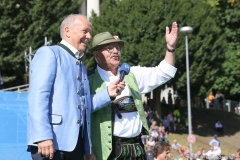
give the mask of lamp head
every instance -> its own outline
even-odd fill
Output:
[[[193,28],[189,26],[185,26],[185,27],[180,28],[180,32],[181,32],[185,34],[192,33],[193,29]]]

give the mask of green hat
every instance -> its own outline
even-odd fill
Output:
[[[92,48],[90,50],[91,52],[95,50],[97,47],[102,45],[105,44],[117,42],[121,48],[124,46],[124,42],[121,40],[120,40],[118,36],[113,36],[108,32],[104,32],[100,33],[94,36],[92,44]]]

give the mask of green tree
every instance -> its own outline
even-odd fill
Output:
[[[31,8],[32,6],[32,1],[23,0],[20,2],[16,0],[2,0],[0,4],[0,13],[1,17],[0,22],[0,49],[1,47],[0,54],[0,68],[3,78],[4,82],[4,86],[7,87],[13,86],[15,84],[23,84],[24,78],[24,74],[23,53],[22,55],[23,50],[22,46],[18,47],[16,46],[17,38],[20,32],[23,32],[30,21],[30,20],[28,12]]]
[[[74,13],[79,13],[79,9],[81,5],[80,0],[71,0],[73,1],[63,0],[59,1],[55,0],[50,1],[44,0],[37,0],[33,1],[21,0],[20,2],[15,0],[3,0],[0,10],[1,16],[0,26],[1,32],[0,42],[1,51],[1,55],[0,66],[4,81],[4,87],[10,87],[18,85],[24,84],[24,74],[25,70],[24,65],[24,51],[28,51],[30,46],[32,47],[33,51],[44,45],[44,38],[46,37],[54,43],[51,44],[55,44],[61,40],[59,30],[60,32],[60,25],[65,16]]]
[[[223,75],[216,80],[216,82],[213,87],[219,90],[225,94],[225,98],[227,98],[239,100],[240,89],[240,85],[239,81],[240,77],[240,65],[239,67],[240,59],[240,47],[239,43],[240,37],[240,27],[239,29],[240,23],[239,21],[240,17],[240,11],[239,13],[240,5],[240,1],[238,0],[231,0],[225,1],[223,0],[218,3],[220,4],[215,7],[218,8],[221,19],[221,21],[220,25],[224,32],[227,38],[227,44],[226,48],[227,48],[225,53],[226,59],[222,65],[223,69],[222,71]]]
[[[218,25],[219,18],[214,9],[207,3],[203,1],[191,0],[172,1],[166,0],[152,0],[147,2],[144,0],[128,0],[116,1],[106,0],[101,6],[99,17],[95,15],[91,19],[93,26],[93,35],[99,32],[108,31],[119,36],[126,42],[123,50],[122,51],[122,62],[126,61],[131,65],[152,66],[156,66],[164,57],[166,51],[165,32],[165,26],[171,26],[172,21],[177,21],[179,25],[179,28],[185,26],[192,26],[195,30],[189,37],[189,50],[191,89],[195,92],[192,94],[205,95],[208,90],[215,81],[216,80],[214,75],[219,74],[220,67],[219,66],[224,60],[224,49],[225,39],[221,29]],[[169,82],[169,83],[174,85],[181,95],[186,96],[186,80],[185,45],[184,35],[179,32],[179,40],[177,45],[176,58],[176,64],[178,71],[175,78]],[[154,101],[155,107],[158,108],[160,104],[160,100],[156,97]],[[156,90],[160,93],[160,88]],[[93,68],[93,66],[88,66],[89,68]],[[92,56],[90,53],[88,56]]]

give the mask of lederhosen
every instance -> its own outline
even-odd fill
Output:
[[[108,159],[109,160],[130,160],[134,159],[141,160],[146,160],[146,156],[143,143],[142,143],[141,139],[141,135],[137,135],[139,136],[129,138],[125,138],[121,137],[113,136],[112,140],[113,144],[112,142],[113,149]],[[121,119],[121,113],[123,113],[136,112],[137,110],[135,103],[132,97],[133,96],[124,96],[119,99],[114,101],[111,105],[112,105],[112,113],[113,111],[112,118],[112,126],[114,126],[114,125],[115,119],[115,115],[117,115],[119,119],[120,117]],[[114,127],[112,132],[113,134],[114,128]]]

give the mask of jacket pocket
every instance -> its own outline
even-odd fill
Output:
[[[57,125],[61,123],[62,121],[62,116],[61,115],[51,114],[50,116],[49,114],[50,124]]]

